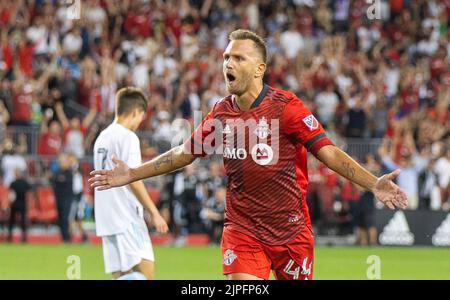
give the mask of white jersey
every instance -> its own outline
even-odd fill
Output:
[[[96,231],[98,236],[102,236],[113,235],[125,232],[133,224],[145,226],[145,222],[143,218],[143,207],[133,193],[128,185],[123,186],[101,191],[95,190],[94,198],[95,204],[95,211]],[[115,165],[112,160],[112,155],[123,161],[130,167],[138,167],[141,163],[140,143],[136,134],[132,131],[117,123],[113,123],[101,132],[94,145],[94,166],[95,170],[104,169],[113,169]]]

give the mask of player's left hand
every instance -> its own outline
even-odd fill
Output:
[[[372,191],[377,199],[389,208],[392,209],[398,208],[403,209],[407,208],[407,197],[403,190],[400,189],[392,180],[396,178],[400,174],[400,170],[397,169],[391,173],[381,176],[377,181]]]
[[[152,223],[155,227],[158,233],[167,233],[168,231],[168,226],[166,222],[162,216],[159,213],[151,216],[151,221]]]

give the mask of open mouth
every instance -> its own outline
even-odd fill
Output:
[[[236,77],[233,75],[229,73],[226,74],[227,79],[230,83],[235,81]]]

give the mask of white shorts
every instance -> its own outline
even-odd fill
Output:
[[[114,235],[104,236],[102,237],[103,247],[103,252],[105,268],[105,273],[124,272],[128,271],[140,263],[142,259],[154,261],[154,255],[148,229],[145,227],[140,226],[136,224],[132,224],[127,230],[122,233]]]

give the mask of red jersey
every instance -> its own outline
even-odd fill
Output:
[[[352,182],[348,181],[346,181],[343,186],[341,193],[342,200],[345,201],[355,201],[355,202],[360,200],[360,193]]]
[[[223,155],[224,166],[228,177],[227,194],[224,225],[230,228],[247,234],[266,244],[273,245],[280,245],[288,243],[297,237],[305,226],[309,226],[309,215],[306,203],[306,188],[308,183],[306,150],[316,154],[321,147],[333,144],[326,136],[322,127],[300,99],[292,93],[265,86],[248,111],[241,111],[236,104],[234,96],[229,96],[216,103],[212,110],[194,132],[190,140],[185,142],[185,150],[196,156],[212,155],[210,143],[216,152]]]
[[[34,50],[35,50],[33,45],[24,45],[20,47],[19,47],[18,51],[19,59],[19,66],[22,73],[23,74],[27,76],[32,76],[33,72],[33,60]]]
[[[12,120],[15,121],[30,121],[31,117],[31,111],[32,95],[28,94],[21,92],[22,93],[14,94],[13,99],[13,105]]]
[[[6,66],[5,70],[8,71],[12,68],[13,64],[13,59],[11,49],[9,45],[8,44],[4,44],[2,48],[2,59],[4,62]]]
[[[141,36],[147,39],[151,34],[151,18],[149,13],[144,11],[142,12],[129,12],[125,21],[124,27],[126,32],[134,36]]]
[[[62,138],[60,135],[49,133],[47,133],[40,136],[39,139],[38,154],[43,155],[57,155],[60,153],[62,145]]]

